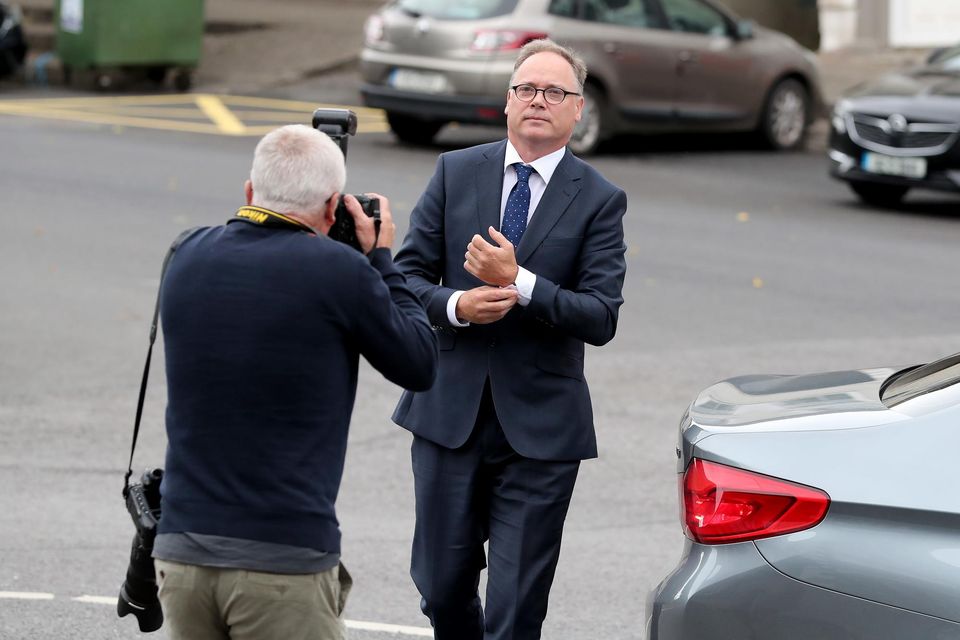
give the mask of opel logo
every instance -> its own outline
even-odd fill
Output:
[[[423,36],[429,31],[431,26],[430,21],[426,18],[420,18],[416,23],[415,27],[417,36]]]
[[[892,114],[887,121],[891,130],[896,133],[902,133],[906,131],[908,127],[907,119],[902,114]]]

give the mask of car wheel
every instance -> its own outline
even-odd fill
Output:
[[[388,124],[396,137],[402,142],[415,145],[428,145],[444,125],[444,122],[419,119],[414,117],[388,112],[387,117]]]
[[[775,150],[791,150],[799,148],[804,142],[807,130],[810,99],[807,89],[796,79],[784,79],[775,85],[768,95],[760,125],[760,132],[767,144]]]
[[[876,206],[893,206],[899,204],[906,194],[910,187],[895,185],[878,184],[865,182],[849,182],[849,186],[863,202]]]
[[[607,124],[606,111],[606,103],[603,95],[594,85],[584,85],[583,93],[584,103],[580,120],[576,125],[568,145],[569,149],[575,154],[583,156],[592,154],[605,137]]]

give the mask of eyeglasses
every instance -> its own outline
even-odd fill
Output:
[[[580,96],[580,93],[567,91],[558,87],[538,88],[528,84],[520,84],[510,87],[518,99],[524,102],[531,102],[535,97],[538,92],[542,92],[546,102],[556,105],[561,104],[568,95]]]

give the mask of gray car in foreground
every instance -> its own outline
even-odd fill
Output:
[[[758,375],[729,379],[703,390],[683,417],[677,451],[682,525],[688,539],[678,565],[649,595],[646,626],[647,640],[908,640],[960,639],[960,493],[957,489],[956,453],[960,448],[960,353],[929,364],[905,369],[881,368],[796,376]]]

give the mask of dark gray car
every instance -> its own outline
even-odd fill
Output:
[[[955,453],[960,445],[960,353],[926,365],[903,369],[881,368],[796,376],[757,375],[729,379],[702,391],[682,420],[678,451],[683,526],[688,539],[679,564],[649,596],[647,627],[648,640],[851,640],[960,639],[960,494],[956,490]]]
[[[428,143],[446,122],[502,124],[508,84],[519,47],[532,39],[548,37],[574,48],[586,61],[590,73],[584,90],[585,112],[569,145],[575,153],[589,153],[603,140],[619,132],[710,131],[758,131],[774,149],[798,148],[821,102],[815,56],[784,34],[756,27],[708,0],[395,0],[368,19],[361,60],[364,104],[386,110],[390,126],[401,141]]]
[[[835,106],[831,118],[830,149],[830,175],[847,183],[864,202],[880,206],[896,205],[913,188],[960,193],[960,46],[936,51],[925,65],[885,75],[852,88]]]

